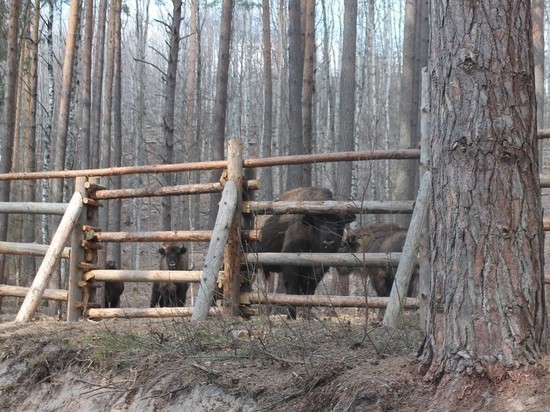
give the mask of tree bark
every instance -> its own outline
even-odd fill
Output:
[[[548,340],[543,278],[543,229],[539,179],[534,68],[532,51],[530,2],[525,0],[493,0],[490,6],[458,0],[432,3],[431,56],[430,60],[432,128],[432,184],[430,217],[432,278],[427,338],[421,355],[423,371],[427,378],[440,383],[439,395],[450,405],[466,381],[483,380],[496,381],[506,378],[508,370],[537,363],[546,352]]]
[[[302,97],[302,126],[304,154],[311,154],[313,150],[313,96],[315,88],[315,0],[304,0],[302,7],[305,8],[305,15],[302,16],[305,20],[304,51],[303,72]],[[312,186],[312,165],[304,165],[302,181],[303,186]]]
[[[261,147],[261,157],[271,157],[271,150],[273,127],[273,84],[272,73],[271,44],[270,13],[270,9],[269,0],[262,0],[262,7],[263,60],[264,67],[263,72],[264,98],[263,125],[263,131]],[[262,185],[260,192],[260,199],[265,200],[273,197],[273,176],[271,168],[264,168],[260,170],[260,178]]]
[[[170,164],[174,163],[174,143],[175,99],[177,80],[177,67],[179,56],[180,32],[180,27],[182,11],[182,0],[173,0],[172,21],[170,27],[169,52],[166,74],[164,96],[163,133],[164,139],[161,156],[163,164]],[[168,196],[161,199],[161,227],[165,230],[172,230],[172,198]],[[172,186],[174,183],[174,175],[167,172],[164,176],[164,186]]]
[[[16,113],[12,109],[16,104],[16,95],[18,80],[17,68],[18,62],[18,41],[19,17],[21,10],[21,2],[17,1],[12,1],[9,14],[7,62],[6,84],[2,115],[3,123],[3,128],[2,139],[0,139],[0,173],[7,173],[11,171],[12,167],[12,161]],[[0,241],[6,241],[8,233],[8,215],[4,214],[0,214]],[[10,195],[10,181],[0,182],[0,201],[5,202],[9,201]],[[0,283],[5,283],[4,272],[5,256],[0,254]],[[0,299],[0,308],[2,303]]]
[[[223,0],[222,5],[222,10],[218,56],[218,63],[216,79],[216,90],[213,125],[214,127],[214,135],[212,141],[212,160],[220,160],[224,158],[225,138],[225,129],[227,105],[227,96],[230,55],[231,36],[233,8],[233,0]],[[221,199],[221,194],[212,194],[210,199],[209,224],[212,228],[215,222],[218,210],[218,204]],[[219,181],[219,173],[215,172],[212,175],[212,181]]]
[[[302,90],[303,76],[304,58],[302,46],[302,36],[301,13],[300,0],[289,0],[288,6],[289,14],[288,18],[289,22],[288,26],[289,58],[289,81],[288,104],[289,128],[289,155],[299,155],[304,154],[304,148],[302,122]],[[304,167],[299,165],[294,165],[287,168],[287,182],[286,186],[287,190],[298,187],[303,186],[303,177]]]

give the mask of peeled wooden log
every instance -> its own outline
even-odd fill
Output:
[[[367,201],[363,202],[357,201],[340,201],[325,201],[255,201],[243,202],[243,212],[259,214],[301,214],[305,213],[324,214],[384,214],[388,213],[397,214],[405,214],[412,213],[414,201]]]
[[[29,287],[24,287],[8,285],[0,285],[0,296],[22,297],[26,297]],[[68,298],[68,291],[61,289],[45,289],[43,294],[42,299],[66,302]]]
[[[28,243],[6,242],[0,241],[0,254],[16,255],[35,256],[45,256],[48,250],[49,245],[44,245],[33,243]],[[71,247],[65,247],[62,252],[61,257],[63,259],[69,259],[70,255]]]
[[[390,253],[354,253],[284,253],[266,252],[264,253],[249,253],[245,254],[245,261],[251,264],[274,265],[291,264],[297,266],[309,266],[313,264],[330,266],[335,267],[373,267],[390,264],[396,266],[399,264],[401,253],[394,252]]]
[[[203,271],[174,271],[152,270],[110,270],[98,269],[86,272],[83,276],[83,280],[87,281],[91,280],[102,281],[144,282],[200,282]]]
[[[30,202],[0,202],[0,213],[19,214],[34,214],[57,215],[63,215],[67,208],[67,203],[52,203]]]
[[[161,308],[91,308],[85,311],[84,314],[87,318],[94,319],[123,318],[158,318],[181,317],[190,317],[193,313],[193,307],[165,307]],[[212,315],[221,314],[221,308],[220,308],[213,307],[209,309],[208,314]]]
[[[336,307],[385,308],[390,298],[384,297],[346,296],[312,295],[294,295],[269,293],[265,294],[258,292],[254,292],[249,295],[249,303],[264,304],[302,306],[311,307],[315,306],[328,307]],[[416,298],[406,298],[404,307],[407,309],[415,309],[418,307]]]

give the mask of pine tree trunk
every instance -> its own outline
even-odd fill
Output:
[[[421,357],[425,377],[440,383],[440,397],[451,405],[465,382],[486,379],[497,381],[507,377],[507,370],[536,363],[547,351],[548,340],[543,277],[543,240],[542,213],[539,182],[535,87],[531,35],[530,1],[524,0],[501,0],[491,2],[491,8],[477,3],[452,0],[445,3],[433,2],[431,60],[432,182],[430,222],[432,276],[427,338]]]

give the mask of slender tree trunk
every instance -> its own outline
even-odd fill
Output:
[[[112,167],[113,157],[114,157],[112,148],[114,143],[113,130],[113,114],[115,64],[116,44],[116,12],[117,7],[116,0],[113,0],[110,5],[109,12],[108,39],[108,45],[106,51],[106,55],[103,100],[101,122],[100,167]],[[110,222],[111,214],[109,202],[106,202],[103,207],[99,218],[100,226],[103,230],[107,230],[112,222]],[[110,250],[100,250],[98,254],[98,263],[101,267],[105,267],[107,256]],[[113,179],[106,179],[102,181],[103,186],[112,187],[113,183]]]
[[[536,364],[547,351],[548,341],[543,274],[543,229],[539,179],[535,87],[532,48],[530,2],[526,0],[500,0],[491,2],[491,7],[476,3],[452,0],[445,3],[433,2],[431,59],[432,187],[430,220],[432,277],[427,337],[422,352],[421,359],[426,377],[439,383],[439,399],[447,405],[454,403],[464,387],[478,388],[468,394],[482,396],[484,382],[499,381],[507,377],[509,370]]]
[[[173,0],[172,21],[170,28],[169,53],[167,67],[165,85],[165,96],[163,120],[163,130],[164,142],[161,155],[164,164],[170,164],[174,163],[174,135],[175,97],[177,82],[177,67],[179,55],[180,31],[182,4],[182,0]],[[163,230],[172,230],[172,203],[170,195],[162,198],[161,203],[161,225]],[[164,186],[173,186],[174,182],[174,175],[167,172],[164,176]]]
[[[188,158],[196,160],[200,159],[200,141],[196,139],[195,130],[196,107],[197,93],[198,48],[199,34],[198,30],[199,16],[199,0],[191,0],[190,32],[187,62],[186,97],[185,120],[185,141],[187,148]],[[187,196],[189,219],[189,228],[198,229],[200,226],[200,196]],[[200,173],[196,172],[189,172],[190,183],[195,184],[200,183]]]
[[[62,82],[58,113],[55,130],[56,132],[56,137],[54,141],[54,170],[63,170],[65,166],[67,140],[69,121],[72,86],[73,70],[76,47],[76,42],[78,34],[80,13],[80,0],[71,0],[68,30],[65,49],[65,56],[63,66]],[[55,202],[63,202],[63,179],[54,179],[52,183],[52,197]]]
[[[407,0],[405,6],[405,18],[404,33],[411,33],[411,35],[403,35],[403,61],[401,78],[400,109],[399,148],[404,149],[411,147],[413,139],[413,130],[415,122],[414,118],[418,116],[414,100],[414,93],[413,88],[419,84],[414,84],[414,73],[416,34],[416,2],[421,0]],[[415,175],[413,168],[416,162],[408,161],[401,161],[396,169],[392,181],[392,186],[393,198],[396,200],[409,200],[413,198],[415,183]],[[410,220],[410,215],[403,215],[398,218],[399,223],[407,227]]]
[[[263,129],[261,157],[272,157],[271,149],[273,128],[272,122],[273,120],[273,96],[271,52],[270,6],[269,0],[262,0],[262,22],[263,44],[263,59],[264,69],[263,73],[264,95]],[[262,183],[260,194],[260,199],[267,200],[273,198],[273,189],[272,168],[263,168],[260,172],[260,179]]]
[[[121,12],[122,0],[113,0],[115,3],[115,33],[114,68],[113,101],[113,167],[121,166],[122,162],[122,77],[121,44]],[[110,217],[110,230],[118,232],[121,231],[122,209],[121,200],[117,199],[113,201],[112,214],[112,223]],[[111,257],[116,263],[119,268],[122,260],[121,243],[114,243],[112,246]],[[120,189],[122,181],[121,176],[115,176],[113,179],[114,188]]]
[[[90,152],[91,156],[90,167],[95,168],[100,167],[101,149],[102,146],[101,141],[102,132],[101,128],[102,124],[101,118],[102,114],[103,90],[103,83],[105,66],[104,62],[105,50],[105,38],[107,14],[107,0],[100,0],[98,15],[98,24],[95,38],[96,42],[95,46],[93,72],[92,85],[92,104],[91,108],[90,141]]]
[[[305,20],[305,31],[303,71],[302,98],[302,122],[303,138],[304,154],[311,154],[313,147],[313,109],[313,96],[315,88],[314,76],[315,66],[315,0],[304,0],[305,12],[304,16]],[[312,172],[311,165],[304,165],[302,183],[303,186],[312,186]]]
[[[289,101],[288,105],[289,109],[289,155],[300,155],[304,154],[304,147],[302,123],[302,90],[303,78],[304,58],[302,46],[302,32],[300,0],[289,0],[288,6],[289,10],[288,41],[289,39]],[[304,169],[303,165],[292,165],[287,167],[287,182],[286,186],[287,190],[297,187],[303,186]]]
[[[3,107],[3,128],[2,139],[0,139],[0,173],[7,173],[11,171],[12,167],[13,148],[14,138],[16,113],[12,109],[16,104],[16,94],[18,82],[17,70],[18,58],[18,41],[19,19],[21,11],[21,2],[17,1],[12,1],[9,13],[8,37],[7,64],[6,83]],[[8,233],[8,214],[0,214],[0,241],[6,241]],[[10,181],[4,181],[0,183],[0,201],[5,202],[9,201],[10,195]],[[5,255],[0,255],[0,283],[5,283]],[[0,297],[0,310],[2,301]]]
[[[222,10],[218,56],[218,63],[216,79],[216,92],[213,123],[214,129],[214,135],[212,139],[212,160],[220,160],[224,158],[225,138],[225,130],[227,106],[227,96],[230,56],[230,52],[233,8],[233,0],[223,0],[222,5]],[[209,226],[213,227],[216,219],[219,201],[221,200],[221,193],[211,195],[210,200]],[[219,181],[219,172],[217,171],[212,174],[212,181]]]
[[[85,7],[84,36],[83,46],[81,47],[82,59],[82,92],[81,129],[82,142],[81,147],[82,154],[80,167],[87,170],[91,164],[90,154],[91,140],[90,122],[91,108],[91,80],[92,58],[92,51],[94,24],[94,9],[93,0],[85,0]]]

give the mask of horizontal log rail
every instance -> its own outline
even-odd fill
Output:
[[[314,295],[293,295],[269,293],[265,294],[258,292],[250,294],[250,303],[259,304],[287,305],[313,307],[311,306],[334,307],[351,307],[386,308],[389,298],[385,297],[346,296]],[[414,309],[418,308],[417,298],[406,298],[405,303],[405,309]]]
[[[48,250],[49,245],[43,245],[34,243],[30,243],[8,242],[0,241],[0,254],[13,255],[38,256],[45,256]],[[71,247],[65,247],[62,252],[61,257],[63,259],[69,259],[70,257]]]
[[[19,214],[33,214],[56,215],[63,215],[67,208],[68,203],[54,203],[32,202],[0,202],[0,213]]]
[[[285,264],[290,264],[298,266],[311,266],[312,264],[323,265],[333,267],[368,267],[385,265],[389,264],[398,266],[401,253],[367,253],[363,254],[341,253],[275,253],[267,252],[265,253],[245,253],[245,261],[251,264],[278,265]]]
[[[174,241],[180,241],[203,242],[210,241],[212,236],[212,231],[207,230],[205,231],[170,231],[148,232],[110,232],[90,231],[89,237],[94,237],[100,242],[151,242]],[[253,230],[242,231],[242,235],[245,239],[252,240],[259,240],[260,232]]]
[[[113,281],[136,282],[199,282],[202,275],[202,271],[174,271],[152,270],[112,270],[99,269],[86,272],[83,276],[83,280],[87,281],[91,280],[102,281]]]
[[[26,287],[7,285],[0,285],[0,296],[19,297],[26,297],[27,293],[30,288]],[[45,289],[41,299],[58,301],[65,302],[68,300],[68,291],[60,289]]]
[[[149,187],[137,189],[101,189],[93,192],[91,197],[98,200],[105,199],[120,199],[144,197],[150,197],[174,195],[180,195],[201,194],[222,192],[223,186],[219,183],[209,183],[207,184],[181,185],[162,187]]]
[[[193,162],[184,163],[156,165],[126,166],[98,169],[67,170],[57,171],[27,172],[0,174],[0,181],[44,179],[65,178],[71,178],[83,176],[93,177],[138,174],[172,173],[177,172],[214,170],[227,168],[227,160],[219,160],[215,161]],[[381,150],[357,152],[345,152],[292,156],[283,156],[259,159],[245,159],[243,163],[244,167],[250,168],[296,164],[332,162],[362,160],[407,159],[420,159],[420,149],[405,149],[403,150]]]
[[[84,313],[85,317],[92,319],[126,318],[158,318],[181,317],[190,317],[194,311],[192,307],[160,307],[158,308],[93,308],[87,309]],[[217,315],[222,313],[221,308],[213,307],[209,309],[209,315]]]
[[[327,214],[341,213],[352,214],[401,214],[412,213],[414,205],[414,201],[367,201],[363,202],[355,201],[249,201],[243,203],[243,212],[261,214],[283,214],[287,213],[296,214],[304,213]]]

